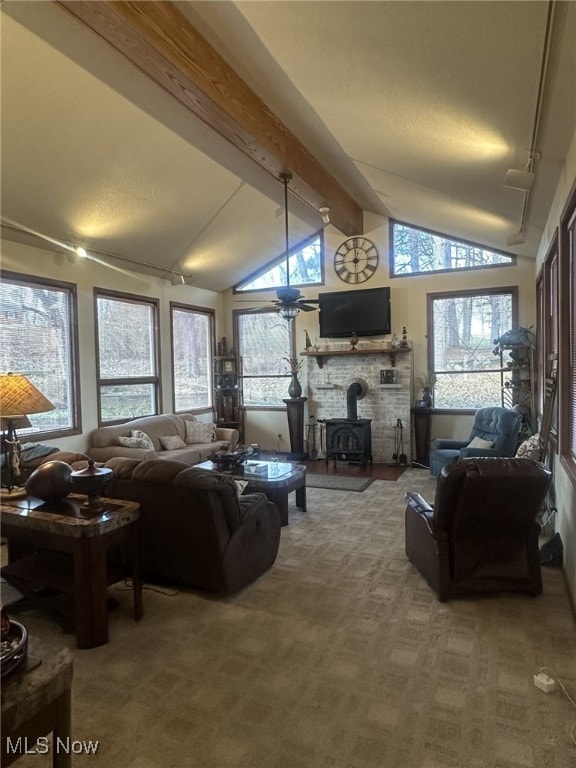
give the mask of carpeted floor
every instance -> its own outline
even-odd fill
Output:
[[[362,492],[374,482],[374,478],[369,478],[346,476],[311,474],[307,474],[306,482],[307,488],[316,488],[340,491],[345,491]]]
[[[546,665],[576,694],[576,629],[560,570],[544,569],[545,594],[537,599],[519,595],[477,597],[441,604],[403,555],[403,493],[410,488],[432,500],[434,484],[427,471],[409,469],[395,482],[377,480],[361,494],[309,488],[307,513],[290,508],[290,525],[282,529],[281,551],[273,569],[241,593],[224,599],[187,591],[145,592],[145,617],[139,625],[132,622],[130,593],[117,591],[120,606],[110,614],[110,644],[95,650],[74,651],[73,738],[101,741],[97,756],[74,755],[75,768],[420,768],[574,768],[576,751],[569,734],[576,712],[559,690],[547,695],[533,686],[533,674]],[[38,613],[20,616],[33,635],[74,648],[73,637],[64,634],[47,618]],[[50,755],[24,756],[18,768],[49,768]]]

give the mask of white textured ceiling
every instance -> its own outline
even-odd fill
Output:
[[[508,249],[505,238],[519,230],[524,193],[502,186],[507,169],[525,167],[532,136],[548,2],[491,2],[291,2],[183,2],[175,4],[364,209],[530,257],[534,257],[576,121],[576,3],[558,3],[537,147],[536,180],[530,194],[525,244]],[[277,211],[282,201],[282,185],[218,136],[80,22],[52,2],[2,3],[2,217],[53,237],[192,274],[197,286],[222,291],[282,252],[284,231]],[[290,236],[293,243],[321,227],[319,216],[291,198]]]

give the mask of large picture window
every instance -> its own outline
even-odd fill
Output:
[[[211,380],[212,362],[214,343],[214,313],[210,310],[204,310],[171,302],[171,314],[173,383],[174,390],[173,394],[174,412],[195,410],[211,410],[213,397]]]
[[[425,229],[419,228],[398,221],[390,220],[390,273],[392,277],[416,275],[424,273],[506,266],[515,265],[515,256],[490,249],[479,244],[457,239]]]
[[[2,343],[0,347],[0,371],[24,374],[55,406],[54,410],[29,416],[32,428],[18,430],[20,436],[62,437],[80,432],[79,395],[77,360],[76,316],[77,312],[76,287],[71,284],[6,272],[1,272],[0,293],[0,315],[2,322]]]
[[[511,375],[501,371],[499,356],[494,354],[494,340],[510,329],[517,326],[517,288],[504,288],[432,294],[428,294],[428,335],[430,370],[435,374],[434,407],[438,410],[470,410],[502,404],[502,386]]]
[[[158,301],[138,296],[95,290],[99,400],[99,419],[101,423],[121,422],[129,419],[158,413],[160,398],[160,383],[158,369]]]
[[[276,407],[283,406],[282,400],[288,397],[289,365],[285,359],[293,356],[294,343],[293,338],[293,323],[280,318],[276,311],[253,312],[238,311],[234,312],[236,325],[236,337],[238,341],[238,350],[243,362],[243,394],[245,407],[264,406]]]
[[[559,362],[560,366],[560,402],[559,407],[562,417],[559,427],[560,431],[560,446],[561,460],[576,488],[576,279],[576,187],[574,187],[561,219],[560,234],[560,269],[562,333]]]

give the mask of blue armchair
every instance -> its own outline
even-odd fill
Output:
[[[490,407],[479,409],[475,414],[473,426],[470,436],[467,441],[462,441],[438,438],[432,441],[430,452],[430,470],[432,476],[438,477],[444,465],[459,458],[478,457],[511,457],[515,455],[516,445],[522,422],[522,416],[515,411],[500,407]]]

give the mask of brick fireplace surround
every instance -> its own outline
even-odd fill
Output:
[[[346,355],[330,356],[330,350],[322,350],[323,368],[319,367],[315,357],[306,357],[306,390],[302,393],[307,397],[308,416],[312,415],[317,419],[345,419],[347,415],[347,389],[352,380],[361,379],[367,382],[368,388],[366,395],[357,401],[357,414],[359,419],[371,419],[372,458],[374,463],[393,463],[393,455],[396,449],[397,419],[403,423],[403,452],[407,457],[407,463],[411,464],[411,424],[410,420],[412,355],[410,351],[396,355],[396,365],[392,367],[389,355],[380,351],[370,354],[355,355],[353,351]],[[381,385],[381,370],[392,369],[397,371],[397,383],[393,385]],[[332,350],[348,350],[351,346],[343,343],[330,345]]]

